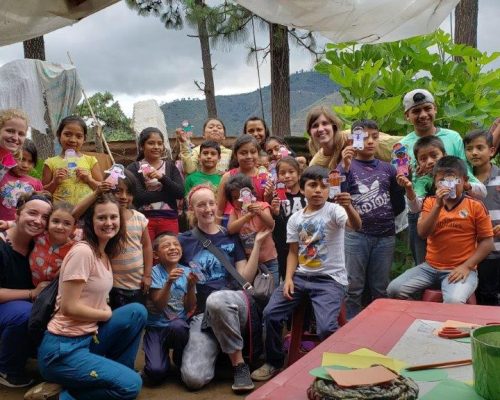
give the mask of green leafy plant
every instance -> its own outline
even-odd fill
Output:
[[[340,92],[345,105],[334,107],[334,111],[348,124],[359,118],[370,118],[377,121],[382,131],[402,136],[412,128],[403,117],[401,102],[405,93],[416,88],[427,88],[435,97],[438,108],[437,125],[458,131],[462,134],[476,127],[488,127],[500,113],[500,69],[486,69],[488,65],[500,56],[500,51],[490,54],[484,53],[475,48],[453,42],[449,34],[439,30],[432,34],[390,43],[357,45],[352,43],[336,44],[326,44],[326,57],[315,66],[316,70],[327,75],[341,86]],[[455,62],[453,57],[459,57],[461,61]]]

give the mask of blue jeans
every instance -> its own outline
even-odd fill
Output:
[[[0,303],[0,372],[12,376],[19,376],[24,375],[24,370],[27,359],[29,355],[29,344],[27,326],[32,307],[32,302],[17,300]]]
[[[415,264],[418,265],[425,262],[427,241],[418,235],[417,227],[417,223],[420,215],[420,213],[412,213],[408,212],[408,224],[409,244],[410,248]]]
[[[273,259],[263,263],[267,268],[269,272],[273,277],[274,282],[274,286],[276,289],[279,285],[279,278],[280,280],[279,271],[279,266],[278,261],[277,259]]]
[[[317,333],[322,341],[338,329],[338,316],[340,312],[340,308],[345,296],[346,288],[328,275],[295,274],[293,278],[294,288],[293,299],[289,300],[283,296],[283,283],[274,291],[268,304],[264,310],[263,316],[266,335],[265,341],[266,353],[266,361],[275,367],[279,368],[283,366],[284,359],[282,333],[283,323],[287,321],[305,296],[310,297],[316,320]]]
[[[378,298],[386,297],[386,289],[389,283],[395,244],[395,236],[378,237],[354,231],[346,231],[345,236],[345,248],[346,266],[349,282],[346,302],[347,314],[347,320],[351,319],[357,315],[362,309],[362,299],[366,284],[368,284],[370,296],[370,302]]]
[[[46,332],[38,352],[38,363],[41,374],[45,379],[62,385],[65,390],[60,395],[59,399],[86,399],[90,400],[105,399],[135,399],[139,394],[142,384],[141,376],[133,370],[143,327],[147,318],[147,312],[143,305],[136,303],[132,303],[114,310],[111,319],[100,325],[96,339],[91,335],[72,337],[59,336]]]
[[[392,298],[409,299],[428,288],[441,288],[444,303],[461,303],[465,304],[467,300],[474,292],[478,284],[477,271],[471,271],[465,280],[460,281],[453,283],[448,283],[448,276],[451,270],[441,270],[434,268],[426,262],[421,264],[407,270],[397,278],[390,283],[387,289],[388,296]]]

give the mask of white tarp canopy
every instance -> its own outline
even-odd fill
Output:
[[[236,2],[268,21],[300,29],[318,32],[335,43],[352,41],[370,43],[395,41],[414,36],[430,33],[436,30],[459,2],[459,0],[236,0]]]
[[[72,113],[82,96],[82,87],[75,67],[71,65],[61,65],[39,60],[25,59],[10,62],[0,67],[0,109],[19,108],[28,113],[30,126],[45,134],[48,127],[54,133],[63,117]],[[46,113],[48,118],[49,127],[45,118]]]
[[[71,25],[83,18],[109,6],[120,0],[2,0],[0,8],[0,46],[7,45],[33,38],[53,31],[66,26]]]

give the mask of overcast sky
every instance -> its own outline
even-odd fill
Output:
[[[193,80],[203,81],[199,41],[186,35],[195,33],[189,28],[179,31],[165,29],[159,19],[154,17],[141,17],[120,2],[73,25],[45,35],[46,56],[48,61],[67,64],[67,50],[71,53],[86,91],[89,95],[98,91],[110,91],[120,103],[126,114],[131,116],[133,103],[140,100],[155,98],[159,103],[185,97],[200,97],[201,92],[194,86]],[[255,64],[246,64],[248,50],[245,44],[232,45],[230,52],[223,49],[212,49],[212,62],[216,67],[214,73],[216,94],[230,94],[257,90],[258,84]],[[479,0],[478,46],[481,51],[500,51],[500,42],[497,35],[500,0]],[[314,64],[306,51],[291,46],[290,71],[294,72],[303,69],[310,69]],[[19,58],[23,58],[22,43],[0,47],[0,65]],[[269,62],[261,64],[261,77],[263,86],[270,83]],[[257,46],[267,45],[267,33],[257,32]],[[443,29],[449,30],[449,19],[442,24]],[[326,43],[325,39],[320,39],[320,43]]]

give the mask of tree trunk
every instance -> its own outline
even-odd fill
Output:
[[[478,0],[461,0],[455,9],[455,43],[465,44],[473,47],[477,47],[477,34],[478,12]]]
[[[46,60],[45,56],[44,37],[40,36],[29,40],[23,41],[24,53],[24,58],[29,59],[37,59],[45,61]]]
[[[200,18],[198,21],[198,36],[200,41],[204,79],[204,85],[203,90],[206,100],[207,112],[208,118],[217,118],[217,110],[215,98],[215,94],[212,63],[211,60],[210,46],[208,33],[206,25],[206,20]],[[204,0],[195,0],[195,4],[199,7],[205,7]]]
[[[37,149],[38,155],[38,160],[45,160],[55,155],[54,150],[54,140],[53,136],[50,132],[42,133],[32,128],[32,133],[31,138],[35,145]]]
[[[282,137],[290,135],[290,110],[289,55],[288,31],[286,26],[270,23],[270,45],[271,67],[271,97],[272,119],[272,134],[276,136]]]

